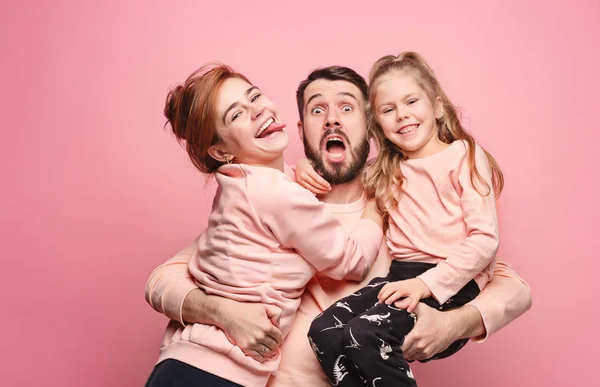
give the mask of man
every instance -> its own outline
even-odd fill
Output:
[[[347,67],[332,66],[314,71],[300,85],[297,91],[297,100],[300,119],[298,127],[308,158],[330,186],[316,174],[303,178],[319,192],[318,198],[327,205],[345,227],[349,228],[359,219],[366,204],[360,173],[365,165],[370,150],[366,127],[367,86],[365,79]],[[282,338],[276,326],[277,308],[269,305],[241,303],[203,293],[195,284],[188,272],[187,261],[198,249],[196,242],[153,271],[146,287],[146,298],[153,308],[174,320],[170,324],[201,323],[218,326],[247,354],[261,362],[276,353]],[[480,342],[528,310],[531,304],[531,295],[527,285],[506,263],[498,262],[492,280],[473,302],[452,311],[440,312],[420,303],[416,309],[417,323],[406,339],[402,348],[407,359],[426,359],[443,350],[452,342],[461,338],[471,338]],[[387,275],[391,259],[384,241],[379,256],[369,275],[360,283],[333,280],[316,275],[307,286],[292,329],[281,348],[281,362],[278,374],[270,379],[269,386],[328,386],[329,382],[319,366],[306,336],[310,324],[314,317],[340,298],[352,293],[366,284],[374,277]],[[163,350],[168,351],[167,341]]]

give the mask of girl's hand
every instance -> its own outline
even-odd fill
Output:
[[[390,305],[400,298],[405,297],[403,300],[395,303],[395,306],[400,309],[405,309],[411,314],[421,299],[427,298],[431,296],[431,291],[423,281],[418,278],[414,278],[414,279],[392,282],[385,285],[381,290],[378,295],[379,302]]]
[[[331,189],[330,184],[321,176],[314,169],[311,162],[306,158],[302,158],[296,163],[295,178],[297,183],[314,194],[327,194]]]

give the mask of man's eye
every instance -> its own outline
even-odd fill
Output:
[[[312,111],[313,114],[321,114],[323,111],[323,109],[316,107],[318,108],[314,108]]]

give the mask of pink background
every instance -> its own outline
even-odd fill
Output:
[[[507,183],[500,205],[502,254],[532,286],[534,301],[532,310],[483,345],[471,345],[452,359],[414,367],[421,386],[597,386],[598,335],[594,332],[600,324],[596,315],[600,264],[596,257],[600,247],[598,229],[598,136],[600,5],[598,1],[511,1],[492,4],[477,1],[429,2],[372,1],[370,8],[351,1],[325,1],[288,5],[283,2],[223,1],[152,5],[147,0],[102,2],[63,1],[3,1],[0,10],[2,138],[0,142],[2,281],[0,384],[4,386],[142,386],[153,366],[166,320],[144,303],[144,283],[153,268],[189,243],[204,226],[214,187],[204,188],[204,182],[166,129],[161,111],[168,87],[208,60],[219,59],[244,72],[277,103],[291,128],[298,119],[293,94],[298,83],[314,67],[342,63],[364,74],[380,55],[411,49],[421,52],[429,60],[454,103],[464,108],[465,120],[478,140],[500,161]],[[300,141],[294,136],[286,158],[291,163],[302,154]]]

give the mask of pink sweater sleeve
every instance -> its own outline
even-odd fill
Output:
[[[479,193],[487,194],[488,190],[476,177],[473,183],[479,188],[479,192],[474,188],[470,178],[470,171],[466,151],[458,172],[458,179],[457,183],[461,191],[461,206],[468,236],[462,243],[434,268],[429,270],[418,277],[427,285],[438,302],[442,304],[455,294],[487,266],[494,259],[499,245],[498,226],[494,193],[491,181],[491,172],[485,154],[478,145],[475,152],[475,158],[477,170],[490,187],[491,192],[485,196]]]
[[[488,337],[513,321],[531,308],[532,302],[530,287],[506,262],[501,261],[497,261],[495,267],[492,279],[483,290],[469,305],[475,306],[479,311],[481,315],[485,326],[486,332],[484,336],[473,338],[474,342],[484,342]]]
[[[279,182],[277,187],[255,194],[255,208],[266,225],[282,245],[294,249],[320,272],[334,279],[340,280],[345,278],[359,281],[365,277],[377,256],[383,233],[380,227],[370,220],[362,219],[355,225],[352,232],[348,234],[340,222],[336,220],[324,204],[318,201],[312,193],[291,182]]]
[[[153,270],[145,286],[145,297],[150,306],[158,312],[163,314],[172,319],[178,321],[183,325],[182,309],[184,301],[189,292],[198,288],[188,269],[188,263],[192,256],[198,253],[198,240],[196,239],[193,243],[177,254]]]

